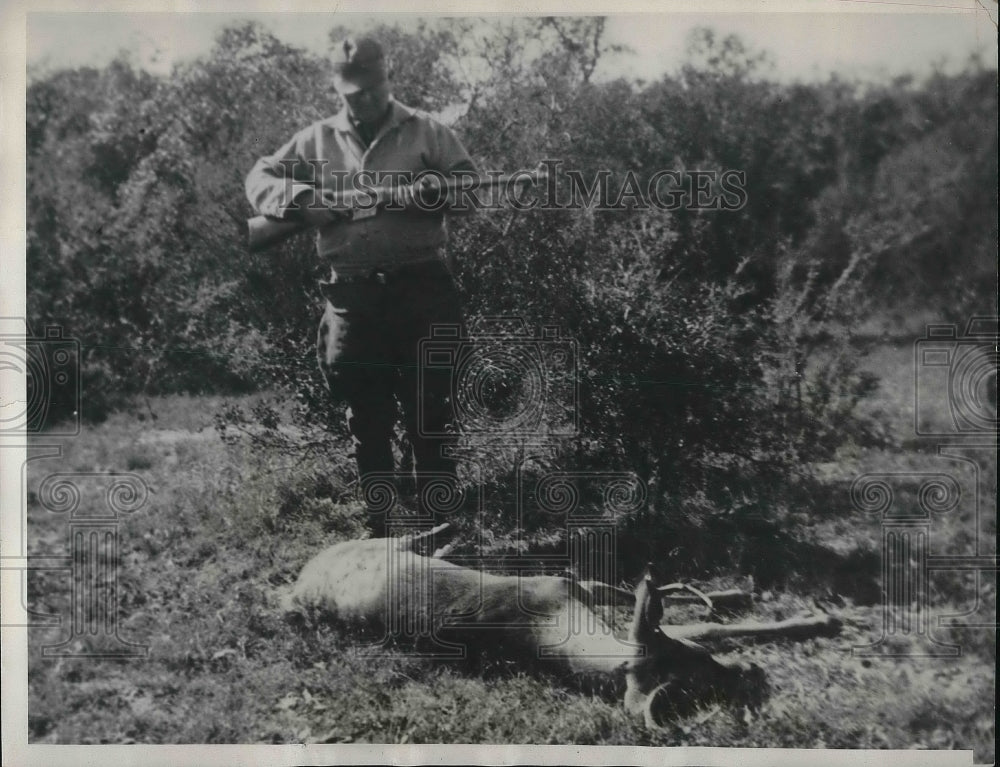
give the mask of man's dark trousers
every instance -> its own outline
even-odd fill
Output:
[[[384,482],[394,471],[392,436],[397,417],[397,399],[412,449],[416,471],[416,488],[422,514],[434,514],[425,501],[429,483],[455,482],[455,462],[443,449],[455,442],[450,426],[454,418],[451,397],[451,371],[436,368],[420,370],[420,340],[431,336],[434,325],[461,326],[462,318],[459,296],[451,274],[443,261],[436,259],[373,271],[366,275],[321,284],[327,303],[318,334],[318,360],[334,400],[347,402],[347,424],[354,440],[362,494],[367,500],[378,494],[374,482]],[[369,525],[375,535],[384,533],[385,515],[369,514]]]

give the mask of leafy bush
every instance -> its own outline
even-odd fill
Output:
[[[551,455],[552,466],[582,471],[632,470],[649,489],[648,503],[623,530],[641,548],[681,547],[695,556],[706,519],[735,519],[748,531],[756,518],[789,524],[792,499],[810,502],[806,463],[830,458],[843,443],[879,444],[885,437],[855,409],[876,383],[856,369],[852,335],[862,321],[890,323],[916,306],[945,317],[995,310],[996,180],[996,75],[973,63],[964,74],[867,88],[835,79],[815,85],[784,85],[766,78],[766,57],[704,29],[691,37],[688,64],[653,83],[593,80],[607,46],[602,18],[454,20],[372,30],[390,41],[394,56],[420,65],[394,68],[400,98],[432,111],[466,107],[455,126],[484,169],[514,170],[554,157],[587,180],[606,170],[613,190],[634,170],[642,184],[657,170],[736,170],[745,173],[746,205],[740,209],[495,211],[454,221],[452,254],[471,322],[512,314],[534,328],[551,323],[579,345],[580,434]],[[344,428],[329,406],[311,346],[320,304],[314,282],[325,270],[303,237],[266,254],[247,254],[242,244],[249,207],[242,197],[243,177],[257,157],[280,146],[294,130],[338,108],[327,59],[286,45],[257,25],[224,29],[211,53],[158,78],[117,59],[108,68],[55,72],[35,79],[28,91],[28,309],[32,325],[58,324],[81,342],[84,417],[100,418],[130,393],[278,391],[279,402],[249,414],[232,411],[221,419],[272,449],[325,451],[344,457]],[[500,508],[510,509],[511,465],[506,455],[490,480]],[[295,502],[315,510],[341,501],[306,495]],[[298,432],[279,429],[289,415]]]

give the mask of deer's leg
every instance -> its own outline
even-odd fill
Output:
[[[837,617],[827,614],[815,616],[804,616],[776,622],[747,621],[733,624],[704,623],[670,626],[664,624],[661,628],[667,636],[681,641],[694,639],[711,640],[739,637],[766,639],[781,639],[802,640],[820,636],[834,636],[841,630],[842,622]]]

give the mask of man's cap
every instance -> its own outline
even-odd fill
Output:
[[[347,38],[335,49],[334,72],[334,84],[338,91],[345,95],[381,84],[387,80],[387,71],[383,49],[377,41],[369,37]]]

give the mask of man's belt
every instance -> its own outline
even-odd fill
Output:
[[[336,304],[353,291],[357,295],[358,288],[375,288],[388,285],[396,281],[428,275],[445,277],[450,275],[448,268],[440,258],[435,257],[424,261],[374,267],[364,272],[350,272],[346,274],[337,273],[335,266],[333,278],[329,281],[319,280],[319,286],[322,294],[329,300]],[[429,249],[429,252],[436,253],[437,249]]]

